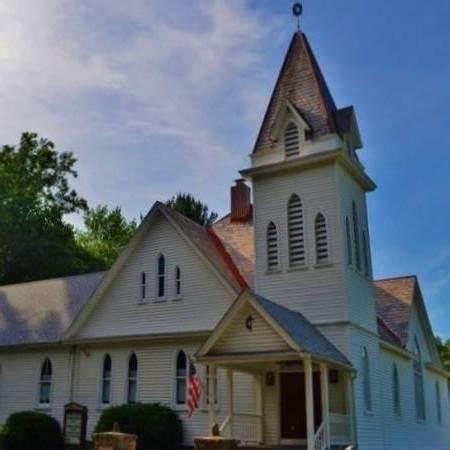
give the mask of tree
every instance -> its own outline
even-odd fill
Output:
[[[84,219],[85,230],[76,233],[76,239],[79,246],[95,260],[99,263],[102,270],[107,269],[111,266],[120,253],[121,249],[125,246],[136,231],[137,225],[135,220],[128,221],[123,215],[120,206],[110,210],[107,206],[98,206],[95,208],[89,209],[85,212]]]
[[[444,341],[438,336],[436,336],[436,342],[437,346],[441,359],[442,362],[446,370],[450,371],[450,338],[445,341]]]
[[[62,221],[65,214],[83,211],[87,208],[87,203],[69,186],[69,179],[77,176],[74,166],[77,161],[71,152],[58,153],[51,141],[39,137],[34,133],[23,133],[18,146],[3,146],[0,151],[0,284],[18,282],[84,272],[90,266],[89,256],[77,247],[72,226]]]
[[[218,216],[216,212],[209,212],[208,206],[196,199],[191,194],[185,193],[179,193],[171,199],[165,204],[170,207],[203,226],[208,226],[212,225]]]

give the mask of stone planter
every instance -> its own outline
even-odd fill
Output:
[[[206,437],[204,438],[198,438],[194,440],[195,444],[195,450],[236,450],[238,447],[239,441],[233,439],[229,439],[220,437]]]
[[[94,435],[94,450],[136,450],[137,436],[133,435],[126,434],[118,432],[108,432],[104,433],[98,433]]]

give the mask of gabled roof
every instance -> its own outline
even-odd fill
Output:
[[[73,321],[81,309],[89,299],[100,283],[104,275],[104,272],[90,274],[2,286],[0,286],[0,347],[25,344],[57,343],[63,339],[64,332]]]

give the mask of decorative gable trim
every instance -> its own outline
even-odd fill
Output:
[[[276,116],[271,132],[272,138],[274,141],[278,141],[285,128],[287,124],[287,118],[291,115],[295,121],[298,126],[304,131],[311,132],[312,130],[310,125],[294,105],[288,100],[284,100],[281,106],[277,112]]]

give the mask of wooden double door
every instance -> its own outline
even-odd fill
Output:
[[[305,386],[305,375],[301,372],[286,372],[280,374],[281,415],[281,439],[287,441],[305,441],[307,438],[306,397]],[[320,372],[313,372],[314,421],[316,431],[322,422],[321,385],[321,379]]]

